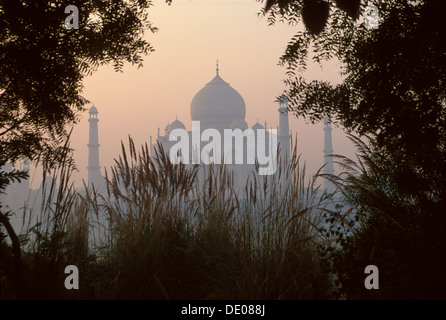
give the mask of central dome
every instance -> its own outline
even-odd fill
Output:
[[[218,74],[198,92],[194,97],[191,103],[190,113],[192,121],[200,121],[201,129],[212,128],[223,130],[222,129],[230,128],[231,122],[235,119],[245,119],[246,110],[245,103],[241,95],[226,82]]]

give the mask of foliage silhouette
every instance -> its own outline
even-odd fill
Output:
[[[288,10],[295,12],[300,12],[304,24],[309,32],[316,35],[322,32],[328,20],[330,6],[330,2],[326,0],[266,0],[265,6],[263,10],[264,14],[270,12],[274,16],[276,11],[272,9],[274,6],[278,8],[280,13],[284,13]],[[360,0],[336,0],[337,7],[342,10],[350,17],[354,19],[358,18],[360,6]]]
[[[360,136],[371,136],[366,145],[356,141],[359,157],[354,170],[338,181],[339,190],[363,219],[362,228],[355,229],[355,234],[346,239],[339,235],[343,250],[334,250],[331,263],[341,282],[344,293],[353,298],[444,298],[446,256],[446,243],[444,237],[446,188],[446,100],[444,85],[446,81],[446,30],[443,25],[444,2],[432,0],[420,1],[368,1],[377,7],[379,12],[378,29],[368,29],[362,22],[365,17],[365,3],[361,4],[357,20],[338,7],[332,7],[325,28],[318,34],[300,31],[291,39],[280,61],[288,69],[287,90],[292,112],[313,122],[321,121],[325,116],[330,116],[335,123]],[[319,62],[336,59],[340,61],[343,80],[338,86],[324,81],[307,81],[298,74],[306,69],[311,48],[312,52],[311,60]],[[272,6],[267,16],[273,25],[279,17],[294,26],[301,19],[301,1],[289,1],[286,9]],[[365,264],[370,264],[371,255],[382,272],[382,282],[387,286],[372,294],[361,286]],[[351,159],[342,158],[341,164],[352,169],[354,163]]]
[[[408,192],[402,177],[411,169],[396,161],[394,154],[386,153],[369,139],[367,144],[351,134],[350,138],[357,148],[357,159],[353,160],[339,155],[334,155],[335,161],[341,168],[341,175],[323,175],[337,186],[343,196],[354,209],[342,216],[334,214],[329,214],[330,220],[325,232],[337,232],[333,238],[333,242],[321,247],[325,262],[326,270],[336,275],[338,282],[338,297],[354,299],[446,299],[444,288],[446,277],[445,267],[446,261],[446,218],[444,214],[445,196],[435,189],[429,194],[414,195]],[[380,290],[365,290],[362,284],[365,278],[364,269],[368,265],[377,265],[380,271]]]
[[[68,29],[63,25],[68,15],[64,11],[66,6],[65,2],[54,0],[34,1],[9,0],[0,2],[0,135],[1,159],[7,162],[13,162],[19,158],[27,157],[31,159],[42,153],[50,157],[67,135],[67,127],[77,122],[87,100],[81,96],[83,78],[90,75],[101,65],[112,64],[116,71],[121,71],[125,61],[141,68],[144,55],[154,50],[144,37],[145,32],[156,32],[157,30],[147,18],[147,11],[153,2],[139,0],[71,1],[79,10],[79,29]]]
[[[17,0],[1,0],[0,5],[0,164],[13,163],[19,159],[42,160],[46,167],[56,166],[65,152],[63,143],[67,140],[70,132],[69,127],[77,122],[84,105],[89,101],[81,96],[84,76],[90,75],[101,65],[112,64],[116,71],[121,71],[125,62],[142,67],[142,56],[151,52],[154,48],[143,38],[145,31],[154,32],[158,30],[147,20],[147,10],[152,5],[152,1],[137,0],[71,1],[69,5],[75,5],[79,10],[79,29],[68,29],[63,26],[68,15],[64,12],[67,4],[58,0],[27,1]],[[8,224],[6,213],[0,212],[1,223],[5,226],[14,244],[16,260],[20,262],[20,254],[16,236]],[[9,183],[8,176],[12,174],[19,178],[20,174],[16,172],[9,174],[1,171],[0,189],[4,190]]]

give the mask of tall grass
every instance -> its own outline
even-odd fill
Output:
[[[289,174],[290,183],[278,189],[277,179],[267,178],[260,181],[254,176],[246,185],[241,194],[234,188],[230,171],[225,165],[207,166],[200,175],[198,166],[172,165],[161,147],[151,158],[145,145],[138,153],[130,138],[128,152],[123,146],[121,155],[107,178],[108,182],[107,193],[102,208],[107,215],[111,234],[105,255],[109,266],[108,298],[178,299],[183,298],[206,299],[276,299],[321,298],[325,297],[326,276],[320,272],[315,244],[317,235],[314,230],[318,217],[317,189],[312,178],[305,182],[305,170],[295,152],[290,171],[281,170],[283,174]]]
[[[337,176],[326,175],[342,194],[344,198],[352,208],[342,215],[332,215],[331,231],[335,231],[331,246],[327,252],[327,258],[331,264],[331,272],[336,274],[339,280],[337,294],[349,299],[444,299],[446,279],[446,245],[445,190],[444,177],[438,167],[431,167],[427,165],[422,169],[400,150],[384,148],[377,144],[374,137],[367,137],[364,141],[349,134],[349,138],[356,147],[356,160],[338,155],[334,157],[341,171]],[[360,284],[364,279],[364,269],[368,264],[379,267],[380,290],[365,290]]]
[[[58,161],[53,163],[41,162],[43,166],[42,182],[37,194],[36,203],[40,204],[23,212],[23,224],[20,236],[21,241],[23,270],[24,298],[64,298],[69,297],[68,291],[64,289],[64,267],[69,264],[77,264],[86,259],[88,252],[88,246],[86,233],[89,228],[85,208],[79,200],[77,192],[71,179],[72,172],[76,169],[71,157],[71,149],[67,140],[57,156]]]
[[[28,229],[23,247],[27,258],[25,263],[28,273],[28,296],[39,298],[130,299],[322,299],[328,297],[330,282],[327,275],[320,268],[317,246],[319,239],[318,226],[321,212],[320,193],[313,177],[308,178],[295,149],[289,170],[280,165],[278,177],[259,178],[253,174],[243,188],[235,189],[233,182],[233,173],[224,165],[211,165],[203,169],[196,165],[173,165],[160,145],[153,156],[145,144],[138,152],[131,138],[127,148],[122,144],[122,152],[106,175],[107,185],[105,192],[99,193],[94,189],[88,188],[82,193],[75,191],[69,181],[71,168],[62,162],[46,194],[38,223]],[[81,276],[80,290],[65,291],[63,268],[69,264],[77,265]]]

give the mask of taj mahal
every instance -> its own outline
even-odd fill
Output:
[[[290,163],[290,143],[291,137],[289,132],[288,109],[288,102],[284,95],[280,101],[279,112],[279,128],[267,130],[267,122],[263,125],[258,122],[249,127],[245,119],[246,113],[246,106],[243,98],[240,93],[230,86],[220,75],[218,62],[217,61],[216,74],[204,87],[195,94],[190,105],[190,114],[193,128],[188,132],[184,123],[177,119],[165,127],[163,135],[159,128],[155,143],[150,136],[150,149],[152,155],[156,146],[161,145],[166,152],[182,153],[181,162],[188,164],[211,163],[219,164],[224,163],[232,174],[234,187],[239,188],[244,186],[255,168],[255,161],[262,167],[261,172],[268,170],[270,175],[275,172],[277,159],[285,163]],[[177,147],[181,138],[183,149],[179,151]],[[277,155],[277,148],[280,144],[280,155]],[[183,136],[178,136],[179,132]]]
[[[178,146],[180,140],[184,140],[181,145],[190,147],[191,152],[185,153],[181,149],[173,153],[179,156],[184,163],[195,164],[199,155],[203,160],[203,155],[207,156],[215,162],[224,154],[217,150],[225,150],[224,156],[229,158],[223,159],[232,175],[234,185],[239,188],[243,187],[253,173],[256,166],[262,165],[267,166],[272,164],[264,161],[259,157],[254,159],[249,157],[250,150],[256,155],[263,155],[264,160],[269,158],[273,164],[281,163],[287,166],[291,160],[291,140],[288,113],[288,99],[283,94],[278,101],[278,110],[279,125],[276,129],[268,128],[266,121],[262,124],[258,122],[249,127],[245,119],[246,113],[246,106],[242,95],[220,76],[219,66],[217,61],[215,76],[196,93],[190,104],[190,114],[193,130],[187,131],[184,123],[176,119],[166,126],[162,134],[159,127],[157,137],[148,136],[150,143],[150,154],[154,156],[156,146],[161,145],[166,153]],[[105,180],[101,172],[100,160],[99,127],[98,108],[93,105],[89,110],[89,140],[87,145],[88,149],[88,185],[104,189],[105,185]],[[25,180],[8,186],[0,200],[3,206],[12,210],[19,210],[25,206],[32,192],[29,181]],[[325,165],[323,173],[334,174],[332,157],[327,157],[333,153],[330,118],[326,118],[324,122],[324,147],[323,152]],[[226,137],[229,131],[230,135],[230,141],[239,141],[238,146],[228,146],[225,141],[217,139],[215,137]],[[20,168],[29,169],[29,163],[25,161],[19,164]],[[9,165],[1,169],[5,171],[12,170],[13,166]],[[326,183],[325,190],[333,187]],[[177,132],[183,133],[183,137],[177,136]],[[277,146],[278,154],[273,152]],[[199,137],[199,141],[194,141],[195,137]]]

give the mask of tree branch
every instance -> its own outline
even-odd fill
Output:
[[[23,299],[22,273],[21,254],[21,250],[19,240],[9,221],[8,217],[4,214],[0,212],[0,222],[6,229],[10,238],[12,243],[12,247],[14,255],[14,282],[16,297],[18,299]]]

